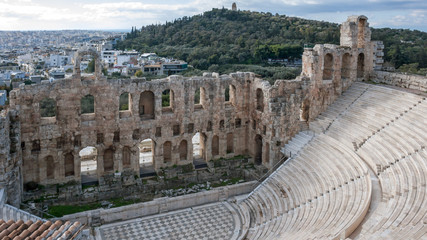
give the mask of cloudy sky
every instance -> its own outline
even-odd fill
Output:
[[[0,0],[0,30],[48,30],[71,29],[130,29],[132,25],[138,27],[154,23],[162,23],[184,16],[191,16],[215,8],[231,8],[232,0],[164,0],[160,1],[146,0],[141,1],[135,0],[9,0]],[[333,0],[245,0],[243,1],[236,1],[238,9],[276,13],[312,19],[341,23],[350,15],[365,15],[369,18],[370,26],[377,27],[406,28],[427,31],[427,0],[347,0],[341,1]]]

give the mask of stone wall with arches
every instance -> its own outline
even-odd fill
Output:
[[[142,79],[107,79],[102,76],[96,79],[72,76],[72,78],[31,86],[26,86],[11,93],[11,107],[20,109],[19,117],[22,131],[21,140],[23,159],[23,170],[24,182],[32,181],[47,184],[61,183],[80,179],[80,160],[79,151],[91,145],[97,149],[97,176],[130,170],[139,173],[139,142],[148,138],[154,142],[153,163],[155,169],[176,165],[185,165],[193,162],[193,147],[191,141],[194,133],[201,132],[207,140],[203,143],[204,161],[224,157],[247,154],[246,125],[248,121],[247,110],[250,104],[245,94],[250,86],[245,79],[256,78],[252,73],[230,75],[206,74],[202,77],[185,78],[178,76],[171,76],[165,79],[149,81]],[[162,93],[167,89],[171,92],[168,106],[162,106]],[[195,89],[202,89],[200,104],[194,102]],[[49,114],[42,114],[42,110],[53,106],[56,110]],[[126,94],[126,107],[122,107],[123,94]],[[226,88],[234,89],[225,96]],[[47,98],[50,104],[40,104]],[[214,150],[211,140],[215,139]],[[123,164],[124,155],[127,163]]]
[[[34,182],[44,184],[55,184],[81,180],[81,162],[80,151],[88,146],[96,148],[96,179],[122,172],[140,173],[140,142],[146,139],[152,140],[152,166],[155,170],[176,165],[193,165],[195,160],[206,162],[221,158],[229,158],[239,155],[250,155],[252,162],[271,169],[283,156],[280,150],[290,139],[319,114],[355,81],[365,81],[373,69],[373,53],[369,27],[364,16],[349,18],[341,27],[341,45],[320,44],[304,49],[302,74],[294,80],[276,80],[273,85],[251,73],[232,73],[228,75],[209,73],[194,77],[171,76],[167,78],[147,81],[143,78],[119,79],[108,79],[102,75],[98,54],[94,50],[84,49],[76,53],[74,75],[70,78],[33,85],[23,85],[10,92],[10,107],[17,115],[20,132],[17,151],[22,158],[21,170],[23,183]],[[79,66],[80,58],[88,54],[95,59],[95,74],[82,76]],[[200,150],[194,151],[192,141],[197,132],[200,137]]]

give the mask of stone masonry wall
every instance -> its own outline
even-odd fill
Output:
[[[16,207],[18,207],[20,203],[22,194],[22,183],[20,169],[22,162],[21,149],[19,145],[20,133],[20,125],[18,121],[16,112],[14,111],[4,110],[0,112],[0,188],[4,188],[8,203]]]
[[[398,73],[394,73],[381,71],[375,71],[373,72],[372,72],[370,80],[377,83],[382,83],[400,87],[405,88],[417,90],[425,92],[427,92],[427,76],[415,75]]]

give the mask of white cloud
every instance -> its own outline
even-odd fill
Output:
[[[139,26],[155,23],[170,21],[183,16],[191,16],[211,9],[224,7],[229,8],[235,0],[220,0],[216,1],[208,0],[165,0],[161,1],[133,0],[93,0],[89,1],[77,0],[72,2],[63,0],[50,1],[46,0],[0,0],[0,30],[27,29],[87,29],[130,28],[130,26]],[[415,28],[426,30],[427,3],[422,0],[400,1],[394,0],[390,1],[382,0],[361,0],[357,3],[353,1],[323,0],[267,0],[262,2],[258,0],[246,0],[241,2],[236,1],[238,9],[269,12],[320,20],[331,21],[339,23],[345,21],[348,15],[354,15],[361,14],[366,15],[370,18],[371,26],[382,27],[386,26],[395,27]]]

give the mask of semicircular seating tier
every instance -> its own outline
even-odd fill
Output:
[[[239,210],[242,224],[240,239],[346,239],[422,239],[427,237],[427,200],[426,189],[427,167],[427,104],[426,97],[391,88],[359,83],[354,83],[351,87],[310,124],[310,130],[316,132],[314,138],[302,131],[289,142],[282,151],[292,156],[248,196],[233,205]]]

